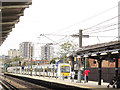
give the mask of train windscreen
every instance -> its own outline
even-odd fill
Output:
[[[63,73],[69,73],[70,71],[70,67],[68,66],[62,66],[61,69],[61,73],[65,72]]]

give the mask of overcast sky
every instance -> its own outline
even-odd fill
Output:
[[[22,16],[20,17],[20,21],[19,23],[15,25],[15,27],[8,37],[1,46],[0,49],[0,55],[4,55],[3,54],[7,55],[9,49],[18,49],[19,47],[19,43],[29,41],[29,42],[38,43],[42,43],[53,42],[43,36],[38,39],[39,35],[42,34],[54,34],[58,35],[59,34],[64,35],[77,34],[80,28],[81,29],[85,29],[100,23],[104,21],[114,17],[118,15],[118,6],[117,8],[118,2],[120,0],[33,0],[32,3],[29,8],[25,9],[24,16]],[[100,43],[118,39],[114,37],[110,38],[91,37],[93,38],[89,38],[83,39],[83,45],[88,45]],[[92,36],[117,36],[117,29],[107,32],[93,33],[89,34],[91,29],[85,32],[84,30],[83,34],[88,34]],[[52,39],[53,41],[57,42],[62,41],[59,39],[62,39],[64,41],[69,38],[69,40],[75,40],[75,37],[74,39],[70,37],[65,38],[61,36],[49,36],[47,35],[47,37]],[[97,26],[95,27],[99,27],[97,29],[108,25],[112,25],[116,23],[117,23],[117,18],[103,24]],[[116,28],[117,28],[117,24],[116,26],[103,29],[106,30]],[[97,28],[93,28],[93,30],[95,29]],[[93,17],[94,15],[94,19]]]

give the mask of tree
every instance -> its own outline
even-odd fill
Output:
[[[21,58],[18,56],[17,56],[13,58],[13,61],[20,61],[24,59],[22,58]]]
[[[61,50],[60,51],[60,55],[61,57],[59,58],[64,59],[65,62],[69,62],[65,59],[67,58],[67,54],[69,54],[75,50],[78,46],[78,44],[76,44],[72,41],[66,41],[66,42],[60,45]]]
[[[24,58],[21,58],[18,56],[14,57],[10,60],[12,61],[9,61],[9,64],[13,62],[17,62],[16,63],[10,65],[13,66],[19,66],[20,64],[19,65],[18,60],[20,62],[21,60],[22,62]]]
[[[50,64],[55,64],[56,61],[55,60],[59,59],[56,57],[57,58],[53,58],[50,62]]]
[[[50,62],[50,64],[55,64],[55,59],[52,59]]]

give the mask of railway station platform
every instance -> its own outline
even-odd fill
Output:
[[[60,83],[61,86],[64,85],[77,88],[78,89],[79,88],[86,89],[90,90],[88,89],[97,90],[102,90],[100,89],[104,90],[103,89],[107,90],[111,89],[112,90],[112,87],[108,88],[107,89],[107,85],[110,83],[101,82],[103,83],[100,85],[98,85],[98,82],[92,81],[88,81],[88,83],[85,83],[82,79],[81,83],[77,83],[76,84],[77,80],[72,81],[71,79],[63,79],[65,80],[61,79],[57,78],[57,79],[53,77],[48,78],[50,77],[37,76],[23,75],[19,74],[7,73],[5,74],[12,75],[19,77],[27,78],[35,80],[38,80],[49,83],[56,83],[54,84],[59,85]]]

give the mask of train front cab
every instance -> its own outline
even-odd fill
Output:
[[[59,78],[63,77],[63,74],[65,78],[66,76],[66,78],[70,77],[71,71],[71,66],[68,64],[59,64],[58,67],[58,76]]]

